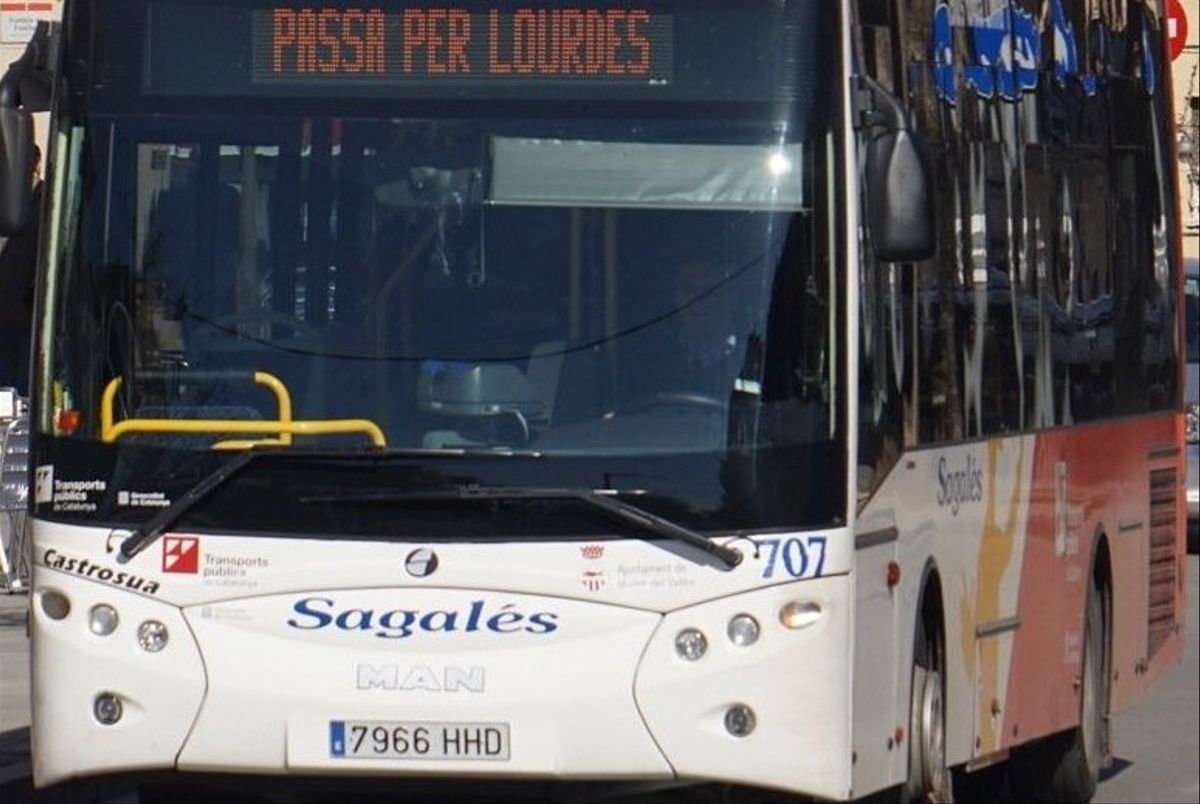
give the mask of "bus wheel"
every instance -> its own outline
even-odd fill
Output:
[[[1106,641],[1106,623],[1104,602],[1097,584],[1093,582],[1089,588],[1085,626],[1081,680],[1081,701],[1080,726],[1073,732],[1068,750],[1062,755],[1051,781],[1050,795],[1054,801],[1082,802],[1090,801],[1096,790],[1108,749],[1109,694]]]
[[[930,616],[929,610],[923,607],[919,616],[915,635],[910,703],[909,779],[903,788],[903,799],[907,802],[953,802],[952,782],[946,759],[945,721],[945,654],[935,619]]]
[[[1109,748],[1109,683],[1106,606],[1097,582],[1090,584],[1087,602],[1082,663],[1080,679],[1081,693],[1079,726],[1069,732],[1053,736],[1027,748],[1013,758],[1013,780],[1022,799],[1062,802],[1089,802],[1096,792],[1102,768],[1107,759]]]

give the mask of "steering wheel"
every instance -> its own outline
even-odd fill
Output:
[[[656,392],[635,400],[626,408],[626,412],[634,413],[657,407],[689,407],[703,410],[710,413],[727,413],[727,403],[715,395],[698,392],[680,391],[671,392]]]

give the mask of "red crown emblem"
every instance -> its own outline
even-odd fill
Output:
[[[602,557],[606,548],[602,545],[585,545],[580,548],[580,551],[583,558],[590,560],[594,560]]]

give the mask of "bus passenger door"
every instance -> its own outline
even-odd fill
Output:
[[[904,781],[909,760],[906,741],[896,741],[897,730],[907,731],[909,723],[907,678],[901,685],[898,667],[908,665],[912,639],[911,616],[904,616],[905,598],[888,580],[898,565],[902,494],[896,494],[904,472],[900,467],[906,440],[904,385],[910,363],[907,359],[910,306],[907,294],[906,266],[879,262],[872,250],[864,219],[858,231],[850,234],[858,238],[860,259],[850,269],[858,271],[858,326],[857,481],[858,513],[855,532],[855,611],[853,701],[854,795],[860,796]],[[855,2],[852,55],[858,74],[870,77],[895,96],[902,98],[896,4],[873,0]],[[860,168],[855,189],[860,210],[865,210],[868,198],[862,165],[865,160],[866,133],[855,131]]]

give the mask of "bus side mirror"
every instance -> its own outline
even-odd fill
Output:
[[[919,135],[910,129],[904,109],[900,102],[873,80],[862,77],[858,97],[864,108],[860,109],[867,133],[865,174],[866,186],[866,219],[873,251],[882,262],[911,262],[930,258],[936,253],[930,175]]]
[[[53,76],[48,66],[51,62],[50,54],[57,41],[57,23],[39,21],[23,53],[0,77],[0,236],[15,234],[23,228],[32,190],[32,174],[35,138],[32,112],[49,111],[53,87]]]
[[[871,243],[878,258],[885,262],[910,262],[931,258],[935,252],[934,231],[928,171],[915,134],[902,130],[882,134],[869,143],[867,155],[867,212]]]
[[[23,228],[32,190],[31,169],[33,161],[34,132],[32,115],[24,110],[0,105],[0,237],[15,234]]]

